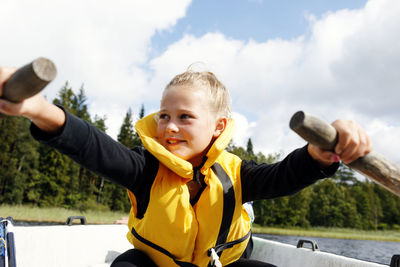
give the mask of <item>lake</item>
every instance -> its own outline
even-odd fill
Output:
[[[296,246],[299,239],[304,239],[311,240],[316,242],[321,252],[322,251],[332,253],[339,255],[382,264],[390,265],[391,258],[395,254],[400,254],[400,242],[389,242],[365,240],[338,239],[314,237],[300,236],[273,235],[264,234],[255,234],[255,236]],[[305,247],[309,247],[306,244]]]

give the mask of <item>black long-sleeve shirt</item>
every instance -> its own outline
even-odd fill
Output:
[[[66,111],[66,123],[61,133],[56,136],[50,136],[32,124],[31,133],[35,139],[56,149],[70,157],[84,167],[109,179],[123,186],[134,193],[137,198],[147,198],[153,181],[157,173],[159,162],[150,152],[141,147],[130,149],[119,143],[95,127],[71,114]],[[338,167],[338,163],[322,170],[309,154],[306,146],[292,152],[283,161],[273,164],[258,164],[252,161],[243,160],[241,166],[242,203],[254,200],[272,198],[291,194],[296,192],[320,179],[333,175]]]

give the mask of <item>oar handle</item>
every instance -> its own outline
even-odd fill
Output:
[[[372,151],[367,155],[356,160],[348,165],[350,167],[366,176],[393,193],[400,196],[400,167],[395,163],[387,159],[383,156],[374,151]],[[302,111],[297,111],[292,117],[290,121],[290,128],[303,138],[304,140],[325,150],[333,150],[337,143],[338,137],[337,131],[333,126],[322,120],[311,115],[307,114]]]
[[[55,78],[57,72],[54,63],[50,60],[42,57],[36,59],[30,63],[18,69],[8,80],[3,87],[3,91],[2,98],[14,102],[19,102],[36,94],[42,90],[45,86]]]

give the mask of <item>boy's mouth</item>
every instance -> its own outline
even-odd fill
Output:
[[[178,144],[184,142],[183,140],[177,139],[167,139],[166,142],[167,144],[172,145]]]

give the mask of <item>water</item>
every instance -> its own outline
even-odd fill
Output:
[[[255,236],[296,246],[299,239],[305,239],[315,241],[318,245],[320,251],[332,253],[339,255],[382,264],[389,265],[392,257],[395,254],[400,254],[400,242],[389,242],[365,240],[336,239],[315,237],[299,236],[273,235],[265,234],[256,234]],[[311,246],[305,243],[304,247],[309,247]]]

